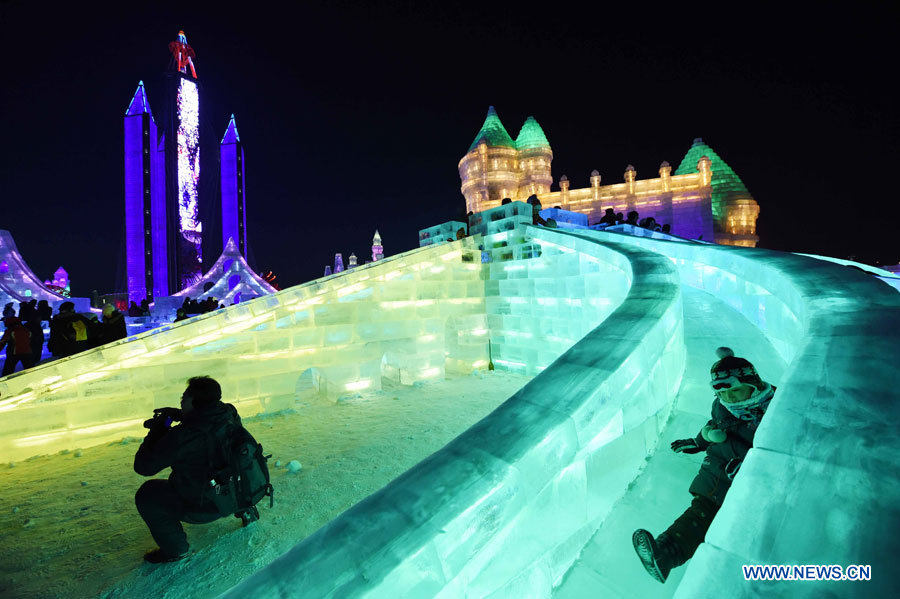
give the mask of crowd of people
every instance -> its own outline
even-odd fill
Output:
[[[626,218],[621,212],[617,213],[611,208],[606,208],[604,216],[596,223],[603,225],[610,226],[626,224],[660,232],[667,234],[671,234],[671,224],[659,224],[654,217],[647,217],[643,219],[639,219],[639,213],[636,211],[630,211]]]
[[[6,359],[0,376],[5,376],[14,372],[17,365],[21,364],[23,369],[31,368],[41,361],[46,340],[47,349],[54,358],[64,357],[126,337],[127,329],[124,315],[111,304],[105,304],[102,313],[102,320],[98,320],[94,314],[87,315],[76,313],[74,302],[62,302],[55,316],[46,300],[19,303],[18,313],[11,302],[4,307],[3,316],[5,331],[0,339],[0,348],[6,348]],[[45,323],[49,328],[49,339],[45,335]]]
[[[225,308],[224,304],[220,304],[215,297],[210,296],[201,300],[196,300],[186,297],[181,307],[177,309],[174,322],[178,322],[189,318],[194,315],[202,314]]]

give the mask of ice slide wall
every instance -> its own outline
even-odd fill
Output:
[[[228,597],[325,597],[330,596],[471,597],[545,596],[572,563],[605,514],[638,473],[646,455],[653,450],[668,415],[683,373],[684,351],[680,286],[674,264],[664,256],[621,243],[601,242],[576,235],[528,226],[505,234],[503,251],[515,256],[518,248],[577,255],[580,261],[625,272],[631,283],[626,296],[607,319],[590,331],[498,409],[436,453],[298,544],[295,548],[227,593]],[[496,291],[514,307],[523,299],[537,307],[545,305],[541,280],[500,279]],[[537,261],[523,257],[523,261],[492,264],[491,277],[526,274],[547,277]],[[587,302],[599,294],[584,284],[570,299]],[[491,248],[498,236],[488,236],[484,245]]]
[[[0,379],[0,460],[11,460],[117,440],[126,435],[143,436],[141,424],[154,407],[176,404],[187,378],[204,372],[221,380],[226,400],[236,405],[243,417],[291,408],[299,395],[321,394],[332,398],[381,387],[382,376],[406,384],[445,376],[445,370],[464,372],[486,367],[489,359],[488,326],[495,331],[493,355],[513,368],[526,363],[532,371],[545,366],[607,316],[628,291],[624,273],[569,253],[548,249],[542,256],[510,266],[483,263],[474,239],[409,252],[255,300],[167,326]],[[541,306],[517,296],[495,309],[489,325],[485,306],[497,302],[501,278],[506,296],[527,292],[525,285],[539,285]],[[590,301],[570,300],[578,292],[596,296]],[[528,282],[526,266],[536,273]],[[492,281],[484,272],[497,271]]]
[[[676,243],[594,232],[581,234],[627,254],[634,280],[628,296],[615,313],[500,408],[433,456],[351,509],[224,596],[231,597],[354,596],[547,596],[625,480],[634,474],[633,458],[651,451],[669,408],[664,403],[642,423],[634,423],[634,386],[643,380],[655,387],[655,397],[640,392],[648,408],[673,397],[665,383],[677,383],[677,367],[650,369],[680,348],[681,325],[677,287],[663,265],[671,260],[682,283],[716,295],[757,325],[790,365],[755,443],[704,543],[690,563],[675,596],[684,598],[761,596],[770,593],[816,597],[837,590],[833,582],[747,583],[741,575],[741,564],[870,564],[875,575],[872,581],[839,588],[842,596],[892,596],[898,589],[890,574],[898,542],[890,531],[900,530],[897,421],[900,348],[900,296],[877,279],[849,269],[790,254],[762,250]],[[562,245],[564,233],[527,227],[533,237]],[[592,380],[592,368],[603,381]]]
[[[188,377],[207,373],[222,383],[224,400],[234,403],[243,417],[291,408],[299,392],[319,392],[332,398],[365,389],[379,389],[383,375],[407,383],[443,376],[447,366],[463,371],[488,364],[480,254],[471,241],[425,248],[261,298],[182,321],[0,379],[0,460],[5,461],[108,442],[127,435],[144,436],[141,424],[156,406],[176,405]],[[447,323],[453,323],[453,347],[445,347]]]

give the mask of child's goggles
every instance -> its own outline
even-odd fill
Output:
[[[730,376],[725,378],[713,380],[710,383],[711,388],[716,392],[724,391],[746,385],[747,383],[741,381],[735,376]]]

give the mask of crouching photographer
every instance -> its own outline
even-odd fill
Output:
[[[134,468],[137,473],[146,476],[154,476],[167,467],[172,467],[169,479],[152,479],[144,482],[135,495],[136,508],[147,525],[158,548],[145,554],[143,559],[152,563],[170,562],[182,559],[188,554],[189,546],[181,522],[196,524],[208,523],[222,517],[213,500],[209,476],[211,456],[217,449],[213,443],[227,431],[241,428],[241,421],[233,405],[221,402],[221,388],[218,382],[207,376],[191,378],[181,398],[181,408],[162,408],[154,410],[154,416],[143,423],[149,430],[135,457]]]

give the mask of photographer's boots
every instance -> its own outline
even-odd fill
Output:
[[[155,564],[179,561],[188,556],[189,552],[187,551],[182,554],[178,555],[169,554],[158,548],[144,554],[143,559],[150,563]]]
[[[258,509],[254,506],[253,506],[242,512],[236,513],[235,516],[240,518],[242,522],[242,526],[245,527],[251,523],[259,520],[259,514]]]
[[[638,529],[633,534],[633,544],[637,554],[648,573],[661,583],[665,582],[672,568],[681,564],[678,548],[669,538],[666,533],[662,533],[659,538],[655,539],[652,534],[643,529]]]

